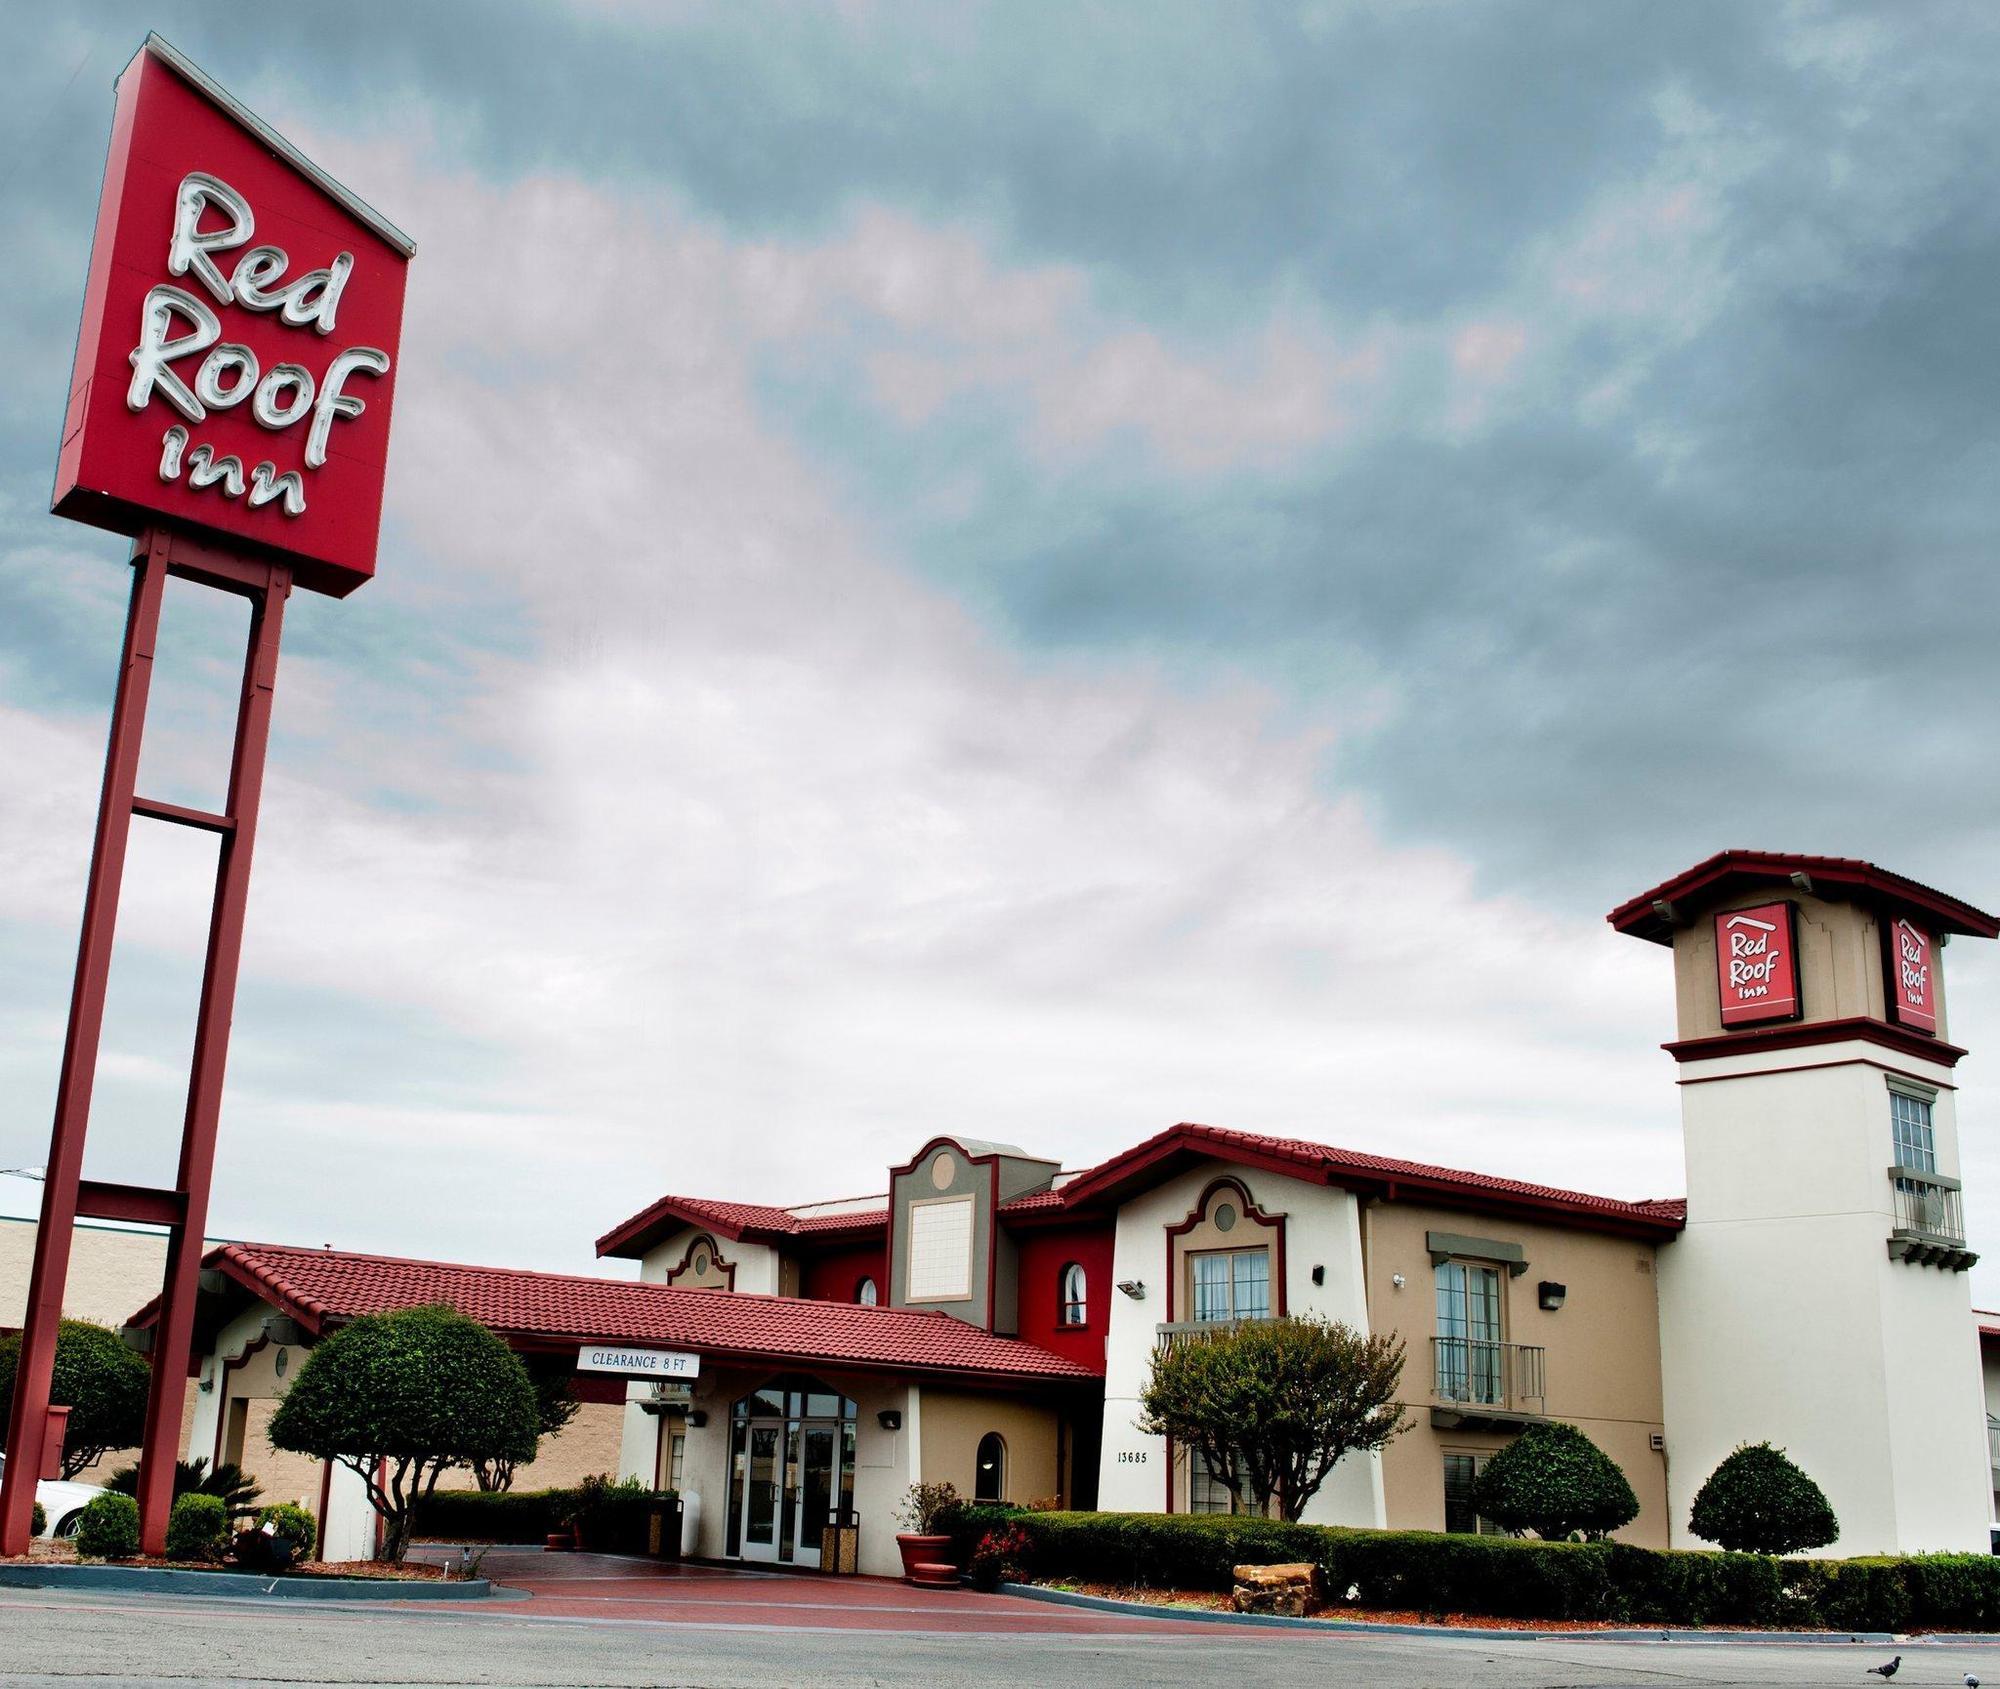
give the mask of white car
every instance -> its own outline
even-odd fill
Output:
[[[103,1493],[102,1487],[59,1480],[43,1480],[36,1485],[36,1500],[46,1513],[46,1523],[43,1535],[47,1537],[69,1537],[74,1535],[82,1510],[92,1499]],[[0,1453],[0,1478],[5,1476],[5,1455]]]

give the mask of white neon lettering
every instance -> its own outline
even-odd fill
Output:
[[[125,400],[132,411],[144,410],[155,390],[192,422],[200,422],[206,419],[206,408],[193,391],[168,366],[172,360],[205,350],[220,337],[220,320],[203,302],[184,289],[164,284],[151,288],[143,302],[140,341],[129,357],[135,372]],[[169,336],[175,314],[183,315],[193,326],[191,332],[176,339]]]
[[[194,275],[221,305],[234,303],[232,288],[210,256],[214,252],[231,250],[249,240],[254,230],[254,218],[248,201],[233,188],[205,172],[190,172],[179,185],[168,260],[169,273],[176,276]],[[222,211],[229,220],[227,228],[203,234],[198,226],[205,211],[212,206]]]
[[[326,465],[334,422],[363,415],[367,401],[345,389],[357,375],[382,376],[392,367],[388,354],[371,346],[350,347],[335,353],[321,378],[301,362],[281,361],[264,370],[250,345],[222,339],[224,322],[192,288],[162,283],[146,293],[126,401],[129,410],[144,411],[157,395],[191,424],[244,404],[256,424],[275,433],[306,420],[302,465],[307,472]],[[276,314],[286,326],[330,335],[356,259],[342,250],[328,264],[286,280],[291,257],[276,244],[249,245],[257,225],[248,198],[214,175],[196,170],[185,175],[177,189],[166,267],[172,276],[190,278],[220,305]],[[176,422],[163,433],[159,479],[246,499],[252,509],[274,504],[288,517],[306,509],[305,475],[264,460],[246,474],[241,457],[192,440],[188,428]],[[205,353],[191,380],[172,366]],[[227,277],[216,258],[244,247]],[[203,219],[217,215],[223,226],[203,230]]]
[[[257,386],[260,373],[258,360],[248,347],[237,343],[225,343],[212,350],[198,371],[195,386],[196,395],[207,406],[219,409],[231,408],[247,399]],[[233,372],[235,378],[232,386],[225,387],[222,382]]]
[[[303,366],[293,363],[280,363],[272,366],[258,385],[252,404],[252,414],[261,425],[274,430],[281,429],[298,420],[311,406],[317,388],[313,376]],[[279,394],[287,385],[294,389],[293,395],[289,404],[280,402]]]
[[[304,459],[307,468],[317,468],[324,464],[327,454],[329,432],[336,417],[356,418],[365,410],[365,401],[343,392],[343,385],[350,374],[365,373],[380,376],[390,368],[390,358],[376,348],[358,347],[338,353],[329,367],[315,406]]]

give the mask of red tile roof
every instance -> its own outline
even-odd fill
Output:
[[[711,1228],[731,1240],[772,1241],[781,1239],[866,1237],[887,1230],[886,1197],[881,1207],[847,1212],[802,1215],[778,1206],[667,1195],[612,1229],[596,1240],[597,1255],[639,1257],[662,1237],[687,1225]]]
[[[1789,884],[1794,873],[1806,874],[1818,889],[1865,893],[1899,912],[1915,914],[1932,929],[1991,939],[2000,936],[2000,919],[1948,894],[1859,859],[1731,849],[1719,853],[1621,904],[1605,917],[1616,930],[1663,944],[1671,944],[1674,924],[1654,906],[1696,899],[1707,902],[1760,886]]]
[[[1163,1162],[1172,1170],[1204,1157],[1264,1166],[1287,1174],[1459,1206],[1495,1207],[1645,1234],[1672,1235],[1685,1227],[1684,1198],[1623,1200],[1502,1177],[1381,1156],[1303,1140],[1183,1122],[1082,1174],[1056,1194],[1070,1207],[1117,1202],[1129,1190],[1164,1177]]]
[[[226,1244],[208,1252],[203,1265],[220,1271],[314,1331],[347,1318],[442,1302],[512,1338],[572,1342],[601,1341],[683,1348],[710,1357],[975,1378],[984,1381],[1082,1381],[1102,1375],[1022,1340],[995,1336],[945,1314],[761,1295],[680,1289],[651,1284],[264,1244]],[[157,1310],[151,1303],[131,1323],[147,1324]]]

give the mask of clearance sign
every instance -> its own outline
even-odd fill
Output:
[[[373,575],[411,242],[155,35],[121,74],[52,504],[56,513],[132,535],[163,518],[290,565],[299,584],[342,597]]]
[[[1715,938],[1722,1025],[1729,1027],[1798,1018],[1800,1008],[1793,904],[1784,900],[1747,909],[1722,912],[1715,916]]]

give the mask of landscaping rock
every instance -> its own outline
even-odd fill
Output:
[[[1267,1565],[1239,1565],[1232,1570],[1235,1583],[1233,1606],[1237,1612],[1302,1617],[1318,1604],[1320,1593],[1320,1568],[1309,1562]]]

